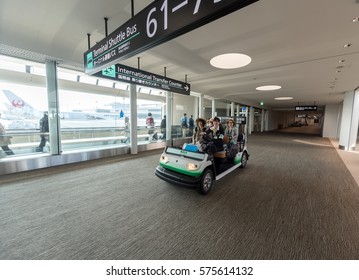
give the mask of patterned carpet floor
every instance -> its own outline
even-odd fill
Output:
[[[359,186],[328,139],[310,135],[281,133],[263,133],[249,135],[248,147],[250,156],[247,168],[238,170],[216,182],[213,190],[206,196],[200,195],[193,189],[172,185],[157,178],[153,173],[162,150],[145,152],[135,156],[122,156],[3,176],[0,179],[0,259],[143,259],[147,260],[158,259],[281,259],[293,260],[310,259],[359,259]]]

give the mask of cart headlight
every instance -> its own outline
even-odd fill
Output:
[[[161,162],[163,163],[167,163],[169,160],[167,156],[162,155],[160,159]]]
[[[187,167],[188,170],[192,171],[193,170],[197,170],[198,169],[198,165],[194,163],[188,163],[186,167]]]

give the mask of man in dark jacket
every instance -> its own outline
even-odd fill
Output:
[[[46,144],[47,141],[49,141],[49,134],[48,136],[49,129],[48,116],[48,112],[44,112],[44,114],[42,118],[41,118],[39,122],[40,132],[41,133],[40,136],[41,140],[39,145],[36,149],[37,152],[43,152],[43,149]]]
[[[190,115],[190,117],[188,121],[189,132],[189,136],[193,136],[194,124],[194,122],[193,115]]]
[[[160,126],[161,132],[163,135],[161,139],[166,139],[166,115],[164,115],[164,117],[161,122],[161,125]]]
[[[223,151],[223,146],[224,130],[221,124],[221,122],[219,118],[218,117],[214,117],[213,120],[213,126],[209,128],[208,128],[206,132],[211,140],[211,142],[209,146],[210,152],[214,154],[215,153],[221,151]]]

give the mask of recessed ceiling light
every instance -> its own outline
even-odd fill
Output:
[[[273,99],[277,100],[291,100],[294,98],[292,97],[277,97]]]
[[[248,55],[237,53],[228,53],[226,54],[219,55],[215,57],[214,57],[210,60],[210,64],[215,67],[217,68],[224,69],[233,69],[243,67],[249,64],[252,60]]]
[[[281,86],[277,85],[268,85],[264,86],[261,86],[256,88],[256,90],[263,91],[270,91],[277,90],[281,88]]]
[[[341,63],[345,62],[345,60],[339,60],[339,63]]]
[[[352,21],[355,22],[359,22],[359,17],[355,17],[355,19],[354,17]]]
[[[345,48],[350,47],[353,45],[350,43],[344,45]]]

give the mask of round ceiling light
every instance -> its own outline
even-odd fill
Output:
[[[211,65],[217,68],[224,69],[233,69],[243,67],[249,64],[252,60],[248,55],[237,53],[226,53],[228,54],[224,54],[213,57],[210,61]]]
[[[292,97],[277,97],[273,99],[277,100],[291,100],[294,98]]]
[[[277,85],[267,85],[265,86],[261,86],[256,88],[256,90],[263,91],[271,91],[281,89],[281,86]]]

